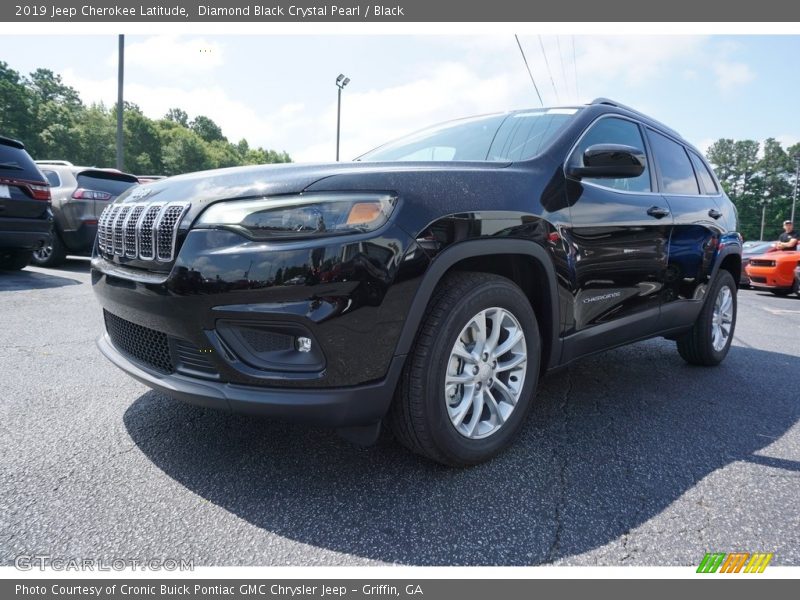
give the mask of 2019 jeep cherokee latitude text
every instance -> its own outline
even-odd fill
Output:
[[[676,340],[679,352],[691,364],[716,365],[726,357],[733,335],[742,250],[735,210],[700,153],[670,129],[633,110],[601,98],[587,106],[510,112],[450,122],[383,146],[351,163],[245,167],[182,175],[127,191],[101,215],[91,280],[104,312],[106,331],[98,346],[112,362],[148,386],[188,402],[334,426],[351,439],[374,440],[384,420],[408,448],[448,465],[480,463],[508,445],[518,431],[533,400],[539,375],[587,354],[658,335]]]

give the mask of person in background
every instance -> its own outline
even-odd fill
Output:
[[[794,230],[793,223],[790,219],[783,222],[784,232],[779,236],[779,240],[775,246],[778,250],[799,250],[798,246],[800,243],[800,232]]]

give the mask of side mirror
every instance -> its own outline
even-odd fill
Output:
[[[645,171],[646,159],[643,151],[631,146],[616,144],[594,144],[585,150],[583,156],[583,166],[575,165],[568,165],[567,174],[576,178],[630,178],[639,176]]]

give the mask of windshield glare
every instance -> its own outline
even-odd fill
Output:
[[[382,146],[360,157],[359,161],[497,161],[504,162],[524,160],[539,155],[580,109],[574,108],[532,110],[468,118],[449,122],[426,129]]]

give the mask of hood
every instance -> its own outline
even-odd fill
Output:
[[[117,202],[140,202],[157,201],[161,202],[188,201],[196,208],[219,200],[280,195],[302,192],[315,183],[337,175],[357,176],[379,173],[395,173],[413,171],[448,171],[461,168],[469,170],[491,170],[505,167],[506,163],[406,162],[349,162],[343,163],[298,164],[290,163],[237,167],[196,172],[172,177],[133,188],[120,196]]]

